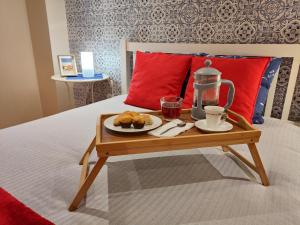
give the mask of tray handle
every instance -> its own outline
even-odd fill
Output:
[[[257,129],[255,128],[241,115],[229,109],[228,109],[225,111],[229,114],[227,115],[232,115],[234,119],[230,118],[227,118],[228,121],[229,119],[229,121],[234,123],[238,126],[247,130],[250,130]]]

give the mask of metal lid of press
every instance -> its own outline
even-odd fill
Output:
[[[208,59],[206,61],[205,59],[204,65],[205,63],[205,67],[203,67],[197,70],[194,74],[197,75],[219,75],[217,76],[221,75],[221,72],[218,70],[212,67],[210,67],[212,63],[212,61]]]

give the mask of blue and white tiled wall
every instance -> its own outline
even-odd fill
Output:
[[[65,0],[71,52],[76,55],[77,61],[80,67],[79,51],[94,51],[97,71],[106,73],[114,79],[114,86],[113,95],[120,94],[120,66],[119,43],[120,39],[125,37],[131,41],[146,42],[185,42],[208,43],[279,43],[300,44],[300,0]],[[282,106],[289,78],[291,60],[285,59],[281,69],[272,114],[275,117],[281,118]],[[300,78],[298,77],[297,85],[289,119],[300,120]],[[86,100],[90,101],[91,97],[85,85],[76,85],[75,90],[77,104],[83,104]],[[110,92],[109,82],[96,84],[95,100],[105,99]]]

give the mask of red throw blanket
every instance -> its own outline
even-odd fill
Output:
[[[3,225],[54,225],[53,223],[47,220],[39,215],[19,201],[7,192],[4,189],[0,188],[0,224]]]

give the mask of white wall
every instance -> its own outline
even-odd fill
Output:
[[[1,52],[0,57],[0,128],[1,128],[42,117],[42,110],[36,71],[29,25],[27,17],[26,5],[25,0],[0,0],[0,48]]]
[[[43,0],[26,0],[27,15],[29,23],[31,38],[32,45],[39,88],[41,103],[43,111],[43,115],[46,116],[54,114],[58,112],[58,105],[56,88],[55,84],[51,79],[52,74],[54,73],[51,50],[49,32],[47,17],[45,1]]]
[[[69,45],[67,24],[66,15],[65,4],[65,0],[45,0],[48,20],[49,31],[53,62],[54,72],[56,74],[60,74],[57,57],[57,55],[61,55],[70,54]],[[67,86],[64,83],[56,82],[56,86],[58,101],[58,105],[59,111],[63,111],[74,107],[73,94],[73,89],[70,85],[70,97],[69,95]]]

